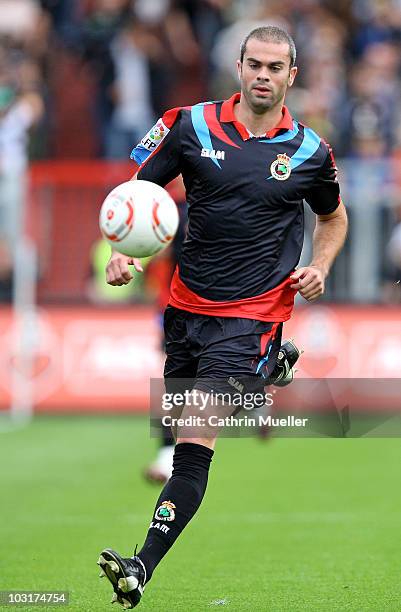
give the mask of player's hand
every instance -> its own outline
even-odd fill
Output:
[[[311,266],[302,267],[296,270],[290,277],[294,282],[290,287],[295,290],[298,290],[301,295],[308,301],[313,301],[319,297],[324,293],[325,285],[325,274],[323,270],[317,266]]]
[[[107,283],[113,286],[118,286],[127,285],[132,280],[133,276],[128,266],[133,265],[138,272],[143,272],[143,269],[139,259],[129,257],[117,252],[113,252],[106,266],[106,279]]]

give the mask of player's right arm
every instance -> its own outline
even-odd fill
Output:
[[[116,286],[127,285],[132,280],[133,276],[128,266],[133,264],[137,272],[143,272],[143,269],[140,260],[135,258],[129,257],[118,252],[112,249],[112,253],[106,267],[106,280],[109,285]]]
[[[131,180],[139,179],[152,181],[164,187],[167,183],[180,174],[180,163],[181,147],[179,131],[180,108],[175,108],[165,113],[132,151],[131,156],[138,168]],[[128,266],[133,265],[137,272],[144,272],[139,259],[126,256],[113,249],[106,267],[106,282],[114,287],[128,284],[134,278]]]

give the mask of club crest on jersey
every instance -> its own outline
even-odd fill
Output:
[[[270,169],[272,176],[276,179],[281,181],[286,180],[290,177],[291,173],[291,164],[290,157],[284,153],[285,154],[278,154],[276,160],[271,164]]]
[[[145,136],[141,141],[141,145],[145,148],[151,151],[158,147],[170,131],[165,125],[161,118],[158,121]]]
[[[159,520],[168,521],[173,521],[175,518],[175,514],[174,510],[176,506],[170,501],[164,501],[157,509],[155,513],[155,519]]]

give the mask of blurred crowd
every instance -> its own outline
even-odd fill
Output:
[[[33,156],[126,158],[131,146],[166,108],[210,98],[221,99],[237,89],[235,64],[241,39],[255,25],[270,23],[281,25],[293,35],[298,48],[299,77],[287,101],[293,112],[332,143],[338,156],[370,157],[390,154],[400,145],[401,0],[217,0],[0,0],[0,52],[1,106],[6,104],[4,89],[5,81],[17,92],[33,91],[41,95],[46,107],[42,128],[33,140]]]
[[[284,26],[293,36],[297,44],[299,74],[286,102],[298,119],[315,129],[333,145],[337,157],[348,158],[349,164],[366,159],[374,169],[376,160],[384,158],[397,166],[401,155],[401,0],[233,0],[0,0],[0,167],[8,156],[14,128],[4,129],[4,117],[17,102],[24,101],[17,141],[21,144],[29,130],[31,136],[26,154],[31,158],[88,158],[127,159],[132,147],[165,109],[179,105],[186,105],[203,100],[225,98],[238,89],[235,65],[241,40],[253,27],[269,23]],[[391,245],[383,275],[391,281],[401,273],[401,256],[394,255],[401,234],[400,230],[388,236]],[[397,226],[400,216],[393,205],[393,226]]]

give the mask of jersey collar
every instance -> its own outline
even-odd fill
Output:
[[[246,127],[236,119],[234,112],[234,105],[240,101],[240,93],[235,93],[233,96],[223,102],[221,109],[220,120],[223,124],[229,122],[233,123],[243,140],[247,140],[251,137]],[[293,130],[293,119],[287,107],[283,105],[282,117],[279,123],[262,137],[270,139],[273,138],[282,130]]]

